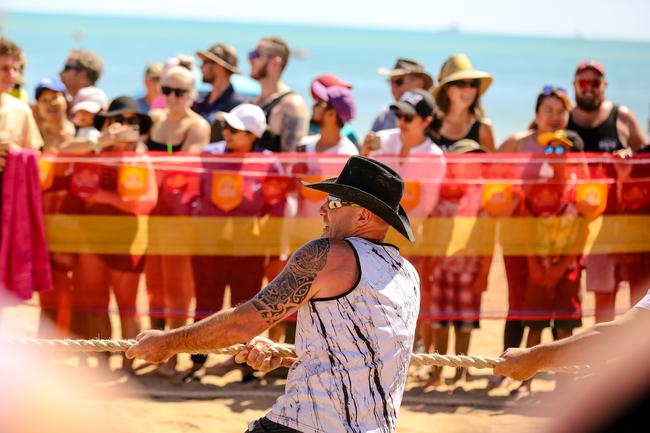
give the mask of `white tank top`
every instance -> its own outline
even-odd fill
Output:
[[[296,349],[298,357],[289,372],[285,392],[277,401],[267,416],[270,420],[303,432],[335,433],[360,432],[394,432],[397,416],[405,386],[419,310],[420,284],[417,272],[393,245],[372,242],[361,238],[347,238],[357,257],[360,274],[358,283],[350,290],[336,297],[312,299],[298,310]]]

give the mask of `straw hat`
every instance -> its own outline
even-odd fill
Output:
[[[439,76],[439,84],[434,88],[432,92],[435,98],[444,85],[454,81],[478,79],[480,83],[479,86],[479,95],[483,94],[491,84],[494,79],[487,72],[479,71],[473,68],[469,59],[466,54],[458,54],[448,58],[442,65]]]

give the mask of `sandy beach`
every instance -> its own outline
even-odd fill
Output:
[[[179,385],[154,373],[151,367],[145,367],[136,378],[114,372],[108,377],[100,379],[93,377],[84,392],[83,401],[106,420],[102,425],[109,432],[189,433],[218,432],[228,433],[243,432],[249,422],[265,414],[283,389],[284,381],[265,379],[244,384],[239,383],[241,372],[235,369],[222,377],[207,376],[200,382],[193,382]],[[533,383],[533,395],[521,399],[508,395],[516,383],[489,391],[485,390],[491,370],[471,370],[475,380],[450,385],[449,380],[454,371],[447,367],[444,373],[448,383],[435,389],[425,387],[425,381],[413,377],[409,380],[398,422],[397,432],[404,433],[428,432],[494,432],[508,430],[515,432],[539,431],[551,417],[550,403],[553,399],[555,381],[551,374],[541,374]],[[0,328],[6,335],[9,328],[14,335],[35,336],[39,310],[33,300],[27,304],[6,309],[3,314]],[[470,349],[472,355],[497,356],[501,353],[503,319],[484,319],[472,338]],[[482,307],[484,311],[505,311],[507,288],[500,258],[496,257],[492,266],[488,291],[484,295]],[[77,356],[59,356],[54,365],[48,364],[52,374],[62,377],[67,381],[81,380],[84,370],[78,367]],[[583,293],[583,307],[589,311],[593,307],[593,295]],[[189,355],[180,355],[178,370],[187,369],[190,364]],[[617,307],[623,308],[628,302],[627,291],[622,291]],[[122,359],[116,355],[111,358],[111,365],[117,369]],[[226,358],[213,355],[207,363],[212,365]],[[53,398],[58,398],[60,390],[46,389]],[[584,319],[585,327],[593,323],[592,316]],[[544,340],[550,339],[550,333],[545,331]],[[115,328],[119,320],[115,316],[113,323]]]

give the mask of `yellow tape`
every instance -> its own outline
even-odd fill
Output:
[[[54,252],[132,254],[191,255],[277,255],[294,250],[304,243],[320,235],[322,226],[320,218],[198,217],[140,216],[136,217],[46,214],[46,227],[50,250]],[[552,218],[484,218],[468,217],[413,219],[412,223],[418,241],[411,245],[392,229],[386,241],[398,245],[405,255],[491,255],[496,238],[507,255],[546,255],[596,253],[617,253],[650,251],[650,216],[602,216],[593,220]]]

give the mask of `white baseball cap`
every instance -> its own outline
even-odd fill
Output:
[[[75,106],[80,103],[85,102],[92,102],[100,106],[100,110],[105,109],[108,105],[109,100],[105,92],[99,88],[94,86],[90,86],[80,89],[77,93],[73,101],[73,112]]]
[[[216,119],[225,121],[229,126],[235,129],[252,133],[259,138],[262,136],[267,126],[266,117],[263,111],[259,106],[251,104],[242,104],[232,109],[229,113],[223,112],[217,112]]]
[[[95,114],[102,110],[102,106],[98,102],[87,100],[89,101],[82,101],[75,104],[71,109],[71,114],[75,113],[82,110],[90,113]]]

